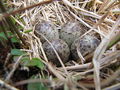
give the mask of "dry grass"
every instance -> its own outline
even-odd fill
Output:
[[[120,1],[118,0],[67,0],[63,0],[59,1],[56,0],[51,3],[47,5],[44,5],[38,6],[20,13],[20,18],[22,18],[24,22],[22,22],[17,19],[15,19],[19,25],[20,24],[24,29],[23,31],[25,31],[31,29],[33,30],[33,32],[28,33],[30,34],[23,33],[23,36],[27,38],[26,42],[30,45],[28,50],[25,49],[28,53],[31,58],[36,57],[41,58],[42,55],[44,57],[43,61],[48,68],[47,72],[48,71],[51,71],[53,75],[55,75],[60,83],[55,84],[54,86],[58,86],[62,84],[67,85],[68,88],[72,90],[77,90],[77,87],[87,90],[91,88],[95,87],[96,90],[100,90],[104,87],[109,85],[112,82],[119,76],[118,74],[120,73],[120,69],[116,70],[116,72],[109,68],[107,67],[114,63],[115,64],[119,62],[120,52],[116,47],[118,45],[115,45],[108,50],[107,51],[107,46],[108,48],[110,42],[115,40],[114,38],[118,37],[120,34],[120,28],[119,30],[120,24],[120,16],[119,18],[120,10]],[[34,31],[34,28],[36,24],[37,23],[42,20],[52,21],[56,27],[61,28],[62,25],[68,21],[73,20],[79,21],[81,23],[87,27],[88,29],[83,36],[86,34],[91,33],[98,33],[100,36],[101,42],[100,44],[95,51],[93,57],[90,62],[86,63],[80,64],[76,62],[73,65],[69,66],[64,65],[61,60],[55,49],[54,50],[62,66],[63,67],[56,67],[51,64],[47,58],[43,49],[42,44],[39,38],[35,36]],[[13,0],[10,2],[10,6],[14,6],[15,8],[16,9],[26,7],[42,1],[40,0]],[[112,70],[112,74],[106,73],[105,72],[99,70],[107,68],[109,70],[107,71]],[[101,74],[102,73],[106,74],[107,77],[103,80],[102,81]],[[52,77],[52,82],[50,83],[56,82]],[[86,60],[86,58],[82,56],[83,60]],[[91,79],[91,82],[87,81]],[[93,73],[91,75],[91,72],[95,72]],[[111,77],[114,75],[113,79]],[[29,83],[29,81],[27,82],[25,83]],[[46,40],[50,43],[47,39]],[[50,76],[47,77],[51,77],[51,74]]]

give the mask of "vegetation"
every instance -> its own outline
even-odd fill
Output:
[[[59,89],[64,90],[89,90],[94,89],[99,90],[103,89],[104,90],[112,89],[110,90],[120,89],[120,15],[119,17],[120,11],[120,0],[88,0],[90,1],[84,0],[77,1],[71,0],[50,0],[38,2],[37,0],[23,0],[25,1],[17,0],[0,0],[0,85],[0,89],[3,90],[55,90]],[[80,59],[76,61],[70,57],[67,63],[63,63],[59,55],[53,47],[54,52],[58,59],[61,65],[57,66],[50,61],[47,56],[42,45],[41,38],[37,36],[34,32],[35,32],[35,27],[37,23],[43,20],[50,21],[54,24],[57,29],[61,29],[64,24],[71,21],[78,22],[85,27],[81,26],[84,31],[85,28],[85,33],[79,37],[81,38],[88,34],[96,36],[101,42],[97,47],[95,51],[90,53],[84,56],[78,54],[82,52],[77,52]],[[52,46],[50,41],[46,37],[41,35],[48,43]]]

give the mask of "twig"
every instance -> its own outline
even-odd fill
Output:
[[[7,89],[8,90],[20,90],[6,83],[0,79],[0,89],[2,90],[2,87],[6,87]]]
[[[118,31],[113,37],[109,44],[107,48],[108,50],[110,48],[118,42],[120,41],[120,31]]]
[[[99,61],[101,66],[105,65],[104,66],[107,64],[107,65],[112,63],[109,63],[114,60],[115,60],[115,59],[120,57],[120,51],[119,50],[114,52],[113,52],[108,55],[100,60]]]
[[[119,68],[113,73],[115,74],[113,74],[106,79],[102,81],[101,82],[101,86],[104,87],[108,85],[116,79],[120,74],[120,68]],[[78,84],[80,84],[86,87],[90,88],[94,88],[95,87],[93,83],[83,83],[82,81]],[[106,90],[106,89],[105,88],[105,90]]]
[[[51,83],[51,80],[47,79],[30,79],[21,81],[15,83],[15,86],[24,85],[24,84],[33,83],[41,82],[44,83]]]
[[[16,63],[14,64],[12,69],[9,74],[6,78],[5,81],[9,81],[12,76],[14,72],[17,68],[19,63],[20,63],[20,61],[23,56],[22,54],[16,61]]]
[[[113,26],[111,30],[110,34],[108,34],[108,37],[103,39],[102,41],[95,51],[95,53],[93,59],[94,68],[95,72],[94,76],[95,84],[97,90],[100,90],[100,82],[99,71],[100,65],[99,61],[101,58],[103,54],[107,48],[107,46],[108,46],[111,39],[111,36],[115,35],[115,31],[118,26],[120,22],[120,17],[118,17],[118,19],[114,25]],[[99,85],[99,86],[98,87],[98,85]]]
[[[73,66],[70,66],[64,67],[68,70],[81,70],[89,68],[89,65],[90,67],[91,63],[86,63],[88,64],[77,65]],[[61,70],[63,70],[63,68],[58,68]]]
[[[5,19],[5,17],[9,17],[11,15],[15,15],[16,13],[20,13],[21,12],[32,8],[38,6],[45,4],[51,3],[53,0],[47,0],[42,2],[41,2],[37,4],[32,5],[25,8],[20,9],[13,11],[9,13],[5,13],[2,15]]]
[[[50,64],[47,65],[50,71],[58,78],[59,78],[59,80],[66,82],[66,80],[63,76],[59,74],[57,70],[54,69],[56,68],[53,68],[52,64],[48,63]]]
[[[16,33],[25,46],[26,45],[26,42],[24,40],[20,32],[18,30],[14,24],[12,20],[11,17],[3,18],[2,19],[5,19],[7,21],[7,23],[9,25],[10,28],[10,31],[15,34]],[[1,9],[2,13],[6,13],[7,11],[4,5],[3,5],[2,1],[0,1],[0,9]],[[1,17],[0,17],[1,18]],[[1,20],[0,21],[1,21]]]
[[[61,0],[63,1],[65,5],[67,5],[72,8],[80,11],[80,14],[87,16],[93,17],[94,18],[101,19],[102,16],[99,15],[93,12],[88,11],[84,9],[74,6],[67,0]],[[105,22],[113,23],[112,24],[116,22],[110,19],[107,19],[106,17]]]
[[[120,83],[113,85],[109,87],[102,89],[105,90],[119,90],[120,88]]]
[[[100,64],[100,66],[104,66],[103,67],[107,64],[109,63],[110,65],[109,61],[110,62],[119,57],[120,57],[120,51],[116,51],[111,53],[110,54],[103,58],[99,60]],[[64,67],[68,70],[80,70],[81,71],[86,69],[90,69],[92,67],[89,67],[93,64],[91,63],[88,63],[81,65],[70,66]],[[59,68],[57,69],[63,70],[63,68]]]
[[[7,65],[11,57],[11,55],[12,54],[8,53],[6,59],[5,60],[4,67]]]

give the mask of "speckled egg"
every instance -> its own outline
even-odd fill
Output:
[[[60,39],[64,40],[70,47],[71,45],[76,38],[80,37],[82,33],[83,33],[82,28],[79,22],[71,22],[71,21],[67,23],[61,28],[60,33]]]
[[[68,45],[67,46],[66,42],[64,42],[64,41],[60,39],[56,39],[56,40],[51,41],[51,43],[59,55],[63,62],[64,63],[66,63],[69,57],[70,53],[70,51]],[[48,59],[49,60],[55,64],[58,65],[60,65],[60,63],[51,45],[47,42],[46,41],[43,45],[43,48],[45,52]]]
[[[99,44],[100,43],[100,39],[99,41],[95,36],[87,35],[86,35],[82,38],[79,38],[75,40],[71,46],[71,50],[72,56],[74,59],[74,60],[78,60],[79,58],[77,51],[77,48],[83,56],[87,56],[86,55],[91,53],[94,52],[94,51]]]
[[[36,24],[36,26],[35,26],[35,33],[38,37],[40,37],[41,40],[42,42],[45,42],[45,39],[40,34],[44,35],[46,38],[51,41],[51,40],[54,40],[54,39],[59,39],[59,34],[58,31],[50,21],[42,21],[42,22],[40,22],[40,23]],[[39,34],[39,33],[41,33]]]

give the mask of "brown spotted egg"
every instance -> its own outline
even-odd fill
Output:
[[[86,55],[91,53],[94,52],[95,48],[96,49],[100,42],[100,40],[99,40],[94,36],[89,35],[85,35],[83,38],[79,38],[75,40],[71,46],[71,49],[72,57],[76,60],[80,59],[79,58],[77,51],[77,48],[79,52],[84,56],[86,56]]]
[[[36,23],[35,30],[35,34],[40,38],[42,42],[45,42],[45,40],[40,34],[44,35],[49,41],[56,39],[59,39],[59,35],[58,31],[50,21],[43,21],[41,22],[37,24]]]
[[[65,63],[66,63],[69,57],[70,53],[70,51],[68,45],[67,45],[65,41],[64,43],[64,41],[60,39],[56,39],[56,40],[51,41],[51,43],[57,52],[64,64]],[[58,65],[60,65],[60,63],[51,45],[47,42],[46,41],[43,45],[43,48],[45,52],[48,59],[49,60],[55,64]]]
[[[72,46],[71,45],[76,38],[80,37],[83,32],[81,28],[81,26],[79,22],[71,22],[71,21],[67,23],[61,28],[60,33],[60,39],[64,40],[68,45],[68,46]]]

